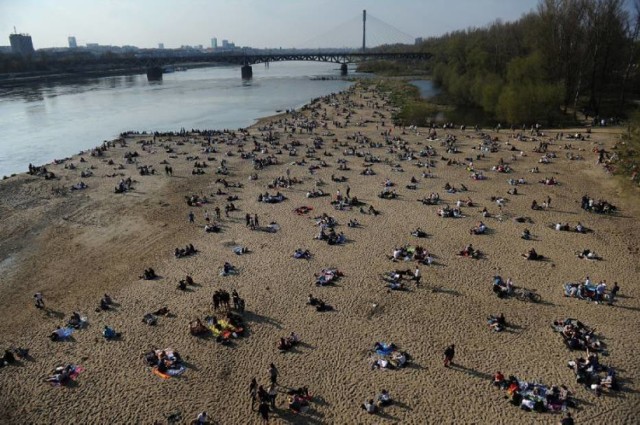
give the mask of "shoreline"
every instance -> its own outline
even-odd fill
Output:
[[[5,283],[0,290],[0,307],[7,315],[0,325],[0,347],[29,347],[33,361],[0,369],[4,408],[0,416],[5,423],[65,423],[71,420],[120,423],[167,422],[167,416],[178,411],[185,423],[204,410],[219,424],[260,423],[245,393],[252,377],[267,386],[270,362],[280,370],[277,408],[272,413],[274,423],[379,423],[382,417],[368,415],[358,406],[385,387],[397,402],[382,412],[398,422],[473,422],[556,421],[557,415],[526,412],[509,404],[489,382],[495,370],[524,379],[569,386],[583,402],[574,414],[579,423],[599,414],[601,420],[614,423],[634,415],[639,396],[635,391],[640,372],[632,366],[639,339],[621,324],[634,321],[640,295],[635,279],[640,250],[634,238],[640,226],[632,201],[616,194],[617,182],[595,163],[592,148],[601,144],[609,149],[616,140],[609,134],[593,131],[587,141],[555,140],[555,129],[521,141],[508,131],[437,130],[435,141],[427,138],[429,130],[390,126],[391,99],[373,83],[357,82],[345,91],[318,99],[296,113],[263,117],[247,129],[212,135],[211,142],[200,136],[137,135],[94,156],[86,151],[62,164],[48,166],[60,179],[48,180],[23,173],[0,182],[0,259]],[[569,352],[548,325],[559,317],[573,317],[595,328],[605,339],[610,355],[600,360],[618,369],[624,390],[603,398],[578,385],[566,362],[582,352]],[[188,334],[188,321],[213,314],[210,297],[216,289],[237,290],[246,303],[247,334],[227,346]],[[422,286],[407,280],[408,291],[389,291],[380,277],[389,270],[414,268],[415,262],[388,260],[394,247],[406,244],[425,246],[436,260],[432,266],[421,265]],[[586,277],[620,282],[621,295],[613,307],[562,296],[562,283]],[[140,361],[150,348],[179,350],[187,366],[183,377],[162,380]],[[376,341],[394,343],[410,354],[410,366],[399,370],[371,370],[369,353]],[[498,298],[491,291],[492,276],[497,273],[541,294],[541,304]],[[453,207],[459,199],[473,198],[474,207],[463,206],[464,218],[448,219],[437,216],[438,206],[425,206],[415,200],[437,191]],[[55,388],[41,380],[58,364],[76,363],[85,369],[71,388]],[[319,230],[313,218],[325,213],[335,218],[348,243],[336,247],[314,239]],[[56,327],[64,324],[72,310],[88,317],[89,327],[73,332],[74,341],[56,343],[46,338]],[[310,412],[296,415],[287,408],[286,389],[307,385],[313,394]],[[580,197],[586,193],[609,200],[621,210],[618,216],[591,214],[580,209]],[[358,208],[338,210],[329,202],[347,189],[380,215],[361,213]],[[314,275],[326,268],[337,268],[345,274],[334,286],[316,286]],[[579,221],[595,231],[585,235],[551,230],[549,223]],[[508,332],[494,333],[487,328],[486,316],[503,312],[513,326]],[[273,234],[249,229],[244,214],[258,215],[263,226],[276,221],[281,229]],[[291,352],[279,352],[274,343],[295,331],[304,342]],[[141,322],[143,315],[166,305],[173,315],[159,318],[156,327]],[[443,369],[441,351],[455,341],[457,368]],[[482,261],[454,255],[470,242],[487,255]],[[336,308],[324,314],[305,304],[310,293]],[[544,140],[556,155],[549,164],[538,163],[542,154],[533,151]],[[577,259],[573,251],[591,248],[604,258],[598,262]],[[190,258],[174,258],[173,249],[192,243],[199,252]],[[519,256],[532,246],[551,261],[534,263]],[[105,324],[123,333],[120,341],[105,341],[99,333]],[[118,303],[110,311],[94,311],[105,291]],[[378,198],[387,178],[393,182],[398,199]],[[248,156],[276,158],[278,164],[256,169]],[[264,193],[281,192],[287,200],[271,204],[256,200]],[[531,200],[549,197],[554,201],[548,210],[530,210]],[[238,210],[215,219],[214,208],[227,206],[231,195]],[[517,195],[507,195],[509,178],[526,178]],[[483,219],[490,230],[488,235],[469,235],[469,229]],[[508,175],[491,170],[501,158],[517,170]],[[301,182],[290,187],[268,187],[288,174]],[[114,186],[131,176],[133,191],[114,194]],[[480,151],[485,135],[497,139],[496,152]],[[205,216],[220,224],[221,233],[204,233]],[[468,156],[487,181],[469,179]],[[219,276],[225,260],[239,269],[237,276]],[[196,195],[209,198],[203,206],[188,206],[184,198]],[[34,309],[31,297],[41,290],[47,310]],[[175,287],[188,274],[197,284],[182,292]],[[460,153],[446,152],[446,136],[455,136]],[[162,278],[148,281],[137,278],[148,266]],[[311,250],[309,261],[291,258],[296,248]],[[55,192],[81,181],[89,186],[85,190]],[[442,191],[445,183],[470,190],[454,194]],[[310,199],[305,194],[316,187],[329,195]],[[532,229],[533,242],[518,238],[524,227]],[[547,186],[536,181],[553,175],[560,184]],[[410,235],[417,226],[428,232],[423,240]],[[245,256],[232,253],[235,245],[251,249]],[[292,211],[302,205],[314,208],[307,214]],[[531,217],[529,225],[512,220],[516,216]],[[490,197],[506,197],[502,210]],[[436,155],[420,156],[431,145]],[[344,175],[348,181],[339,183],[330,178]],[[139,175],[142,166],[157,173]],[[79,174],[88,169],[94,175],[83,179]],[[224,160],[229,174],[218,174]],[[173,167],[173,176],[163,173],[166,165]],[[398,157],[414,151],[412,161]],[[368,166],[376,176],[360,174]],[[483,206],[494,216],[482,218]],[[412,176],[417,180],[415,189],[408,188]],[[354,218],[361,226],[346,226]],[[540,174],[527,172],[538,165]],[[569,161],[568,154],[584,158]],[[432,160],[434,167],[419,166]]]

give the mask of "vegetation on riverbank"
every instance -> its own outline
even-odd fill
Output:
[[[416,48],[433,55],[429,65],[423,65],[423,70],[430,70],[433,81],[444,90],[447,103],[482,108],[487,115],[505,124],[523,125],[538,122],[547,126],[570,125],[583,118],[624,116],[634,107],[630,100],[640,98],[640,0],[634,0],[628,4],[621,0],[541,0],[536,11],[523,15],[518,21],[506,23],[497,21],[487,27],[462,30],[426,40]],[[402,75],[416,65],[377,62],[370,65],[363,64],[359,69],[368,69],[380,75]],[[396,51],[399,46],[385,46],[385,51]]]
[[[369,80],[363,80],[363,84],[367,85],[372,84],[377,85],[379,89],[388,94],[391,104],[397,109],[392,117],[394,123],[398,125],[408,125],[427,126],[436,119],[434,117],[446,107],[425,101],[420,95],[419,89],[407,80],[399,78],[397,79],[378,78]]]
[[[615,174],[622,177],[636,187],[640,187],[640,111],[636,111],[629,121],[626,133],[623,137],[621,142],[616,145],[613,164],[613,170]]]
[[[412,62],[404,62],[382,60],[378,61],[370,61],[358,63],[357,70],[359,72],[373,73],[379,76],[425,76],[430,75],[432,71],[432,67],[430,62],[422,62],[418,63]]]
[[[578,110],[589,116],[621,116],[628,107],[628,100],[634,96],[640,96],[640,71],[637,66],[640,58],[640,48],[638,38],[640,31],[640,0],[635,0],[636,10],[626,8],[623,0],[541,0],[537,10],[512,23],[496,22],[485,28],[459,31],[425,41],[419,48],[434,55],[434,81],[442,86],[458,104],[473,104],[509,124],[540,122],[548,125],[555,124],[567,113],[577,116]]]

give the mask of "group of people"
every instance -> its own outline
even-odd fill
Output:
[[[183,248],[175,248],[174,252],[174,256],[177,258],[182,258],[190,256],[195,254],[198,252],[196,248],[192,244],[188,244]]]
[[[575,283],[569,282],[564,285],[564,293],[566,297],[573,297],[593,301],[596,303],[604,302],[606,297],[608,305],[612,305],[617,294],[620,288],[617,282],[614,282],[614,286],[607,293],[607,287],[606,280],[603,280],[597,283],[593,283],[587,275],[587,277],[584,282],[579,282]]]

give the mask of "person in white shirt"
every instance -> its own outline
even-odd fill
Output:
[[[377,396],[377,405],[381,407],[387,406],[391,404],[392,402],[390,395],[386,389],[382,389],[381,393]]]
[[[208,423],[208,417],[206,411],[202,411],[204,412],[199,413],[197,417],[196,422],[198,424],[204,424]]]
[[[372,399],[370,399],[366,401],[365,402],[361,407],[369,414],[373,414],[377,413],[377,407]]]

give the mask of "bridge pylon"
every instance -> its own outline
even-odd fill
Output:
[[[246,64],[241,67],[241,77],[243,80],[247,80],[252,79],[252,66],[247,64]]]

